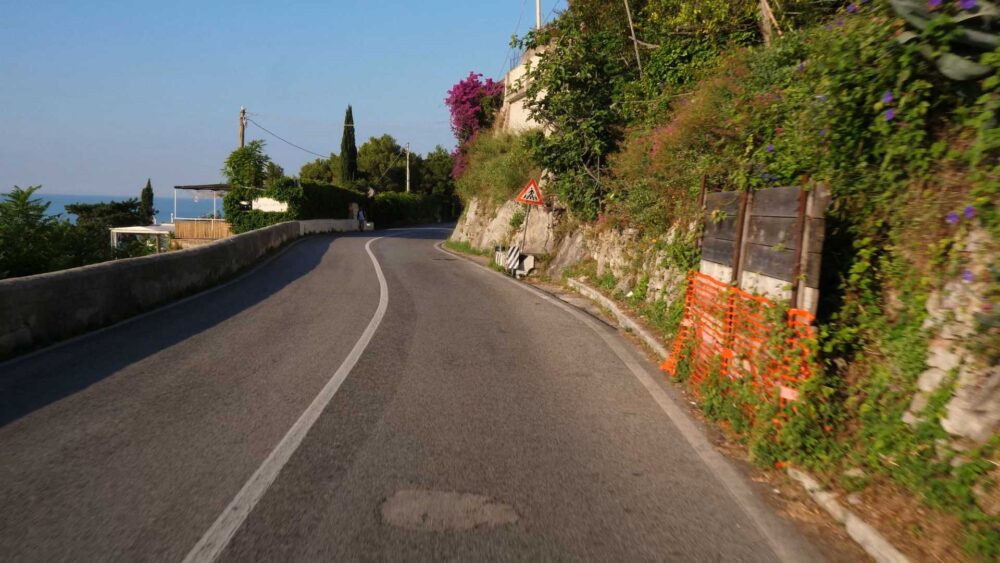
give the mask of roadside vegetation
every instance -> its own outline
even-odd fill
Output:
[[[152,224],[154,216],[152,186],[148,181],[139,198],[91,204],[78,203],[66,206],[67,212],[75,216],[75,222],[60,215],[50,215],[50,204],[37,196],[42,186],[15,187],[0,198],[0,279],[26,276],[92,264],[116,258],[134,257],[154,253],[155,245],[142,240],[125,238],[117,250],[110,247],[108,228]]]
[[[227,158],[222,171],[228,183],[237,187],[229,192],[224,201],[225,214],[235,233],[241,233],[286,221],[325,218],[350,218],[351,204],[359,206],[365,213],[367,220],[384,227],[452,220],[458,217],[461,208],[452,174],[454,163],[452,156],[440,146],[425,156],[414,153],[410,155],[410,192],[406,192],[406,150],[389,134],[371,138],[359,147],[355,146],[353,109],[348,107],[340,153],[302,165],[299,177],[290,177],[266,155],[264,141],[256,140],[235,151]],[[288,211],[283,213],[250,210],[250,202],[262,196],[288,204]]]
[[[517,187],[515,166],[525,175],[540,168],[552,174],[550,187],[576,218],[599,228],[635,229],[639,237],[637,255],[654,247],[669,256],[660,266],[681,272],[698,267],[701,187],[730,191],[782,186],[829,186],[834,200],[828,213],[824,292],[818,318],[817,369],[801,401],[781,414],[776,404],[756,402],[717,377],[700,393],[705,411],[746,443],[753,462],[765,466],[796,464],[818,472],[830,483],[854,491],[883,481],[958,519],[965,534],[959,540],[967,555],[991,561],[1000,556],[1000,516],[983,491],[995,490],[1000,436],[976,445],[957,445],[939,424],[958,373],[931,396],[917,424],[902,422],[927,363],[927,297],[957,279],[995,298],[1000,292],[1000,267],[979,264],[968,250],[971,240],[985,241],[979,255],[997,256],[1000,133],[995,112],[1000,104],[1000,50],[973,49],[961,40],[969,28],[995,37],[997,7],[993,2],[915,1],[886,1],[770,2],[773,13],[762,27],[759,1],[652,0],[631,2],[638,45],[633,44],[623,4],[578,0],[549,26],[518,40],[519,47],[544,49],[539,63],[529,72],[528,99],[533,116],[549,128],[519,137],[485,132],[464,145],[469,167],[458,176],[459,196],[500,202]],[[632,280],[626,292],[612,273],[590,279],[633,305],[670,337],[680,321],[684,292],[647,297],[648,273],[638,261],[624,277]],[[1000,355],[999,309],[976,312],[976,363],[994,367]],[[900,16],[915,13],[925,17],[922,30]]]

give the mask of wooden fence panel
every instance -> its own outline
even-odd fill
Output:
[[[175,220],[175,236],[179,239],[191,239],[214,240],[226,238],[232,236],[230,225],[225,220]]]

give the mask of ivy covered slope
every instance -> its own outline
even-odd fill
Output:
[[[555,22],[521,42],[544,52],[529,74],[528,99],[534,118],[550,127],[518,141],[536,166],[552,173],[551,189],[587,229],[636,232],[635,254],[659,256],[652,267],[646,259],[604,274],[600,283],[630,295],[634,305],[662,328],[676,327],[683,290],[653,296],[645,286],[656,268],[682,270],[698,263],[698,197],[703,182],[715,190],[755,190],[772,186],[828,186],[834,199],[828,214],[817,357],[822,366],[785,424],[706,401],[706,412],[739,431],[755,462],[764,465],[791,463],[816,470],[835,486],[851,489],[890,484],[961,524],[966,555],[989,560],[1000,556],[1000,522],[997,487],[1000,333],[997,200],[1000,171],[998,8],[992,1],[880,0],[848,2],[771,1],[763,16],[760,1],[651,0],[631,2],[639,53],[632,41],[624,9],[594,0],[576,0]],[[462,197],[497,197],[485,181],[465,182]],[[487,177],[472,158],[473,178]],[[757,415],[767,414],[774,405],[756,405]]]

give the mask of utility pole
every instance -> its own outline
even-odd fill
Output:
[[[241,106],[239,122],[239,148],[243,148],[245,143],[245,133],[247,122],[246,111],[245,107]]]
[[[408,142],[406,145],[406,191],[408,194],[411,190],[410,162],[410,145]]]
[[[536,0],[536,30],[540,30],[542,26],[541,7],[541,0]]]
[[[638,43],[635,33],[632,17],[628,0],[624,0],[625,8],[630,29],[631,37],[633,41],[640,78],[642,78],[642,69]]]

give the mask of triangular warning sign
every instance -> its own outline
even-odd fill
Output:
[[[544,195],[540,189],[536,181],[533,178],[524,189],[520,192],[516,198],[516,201],[523,204],[532,205],[544,205]]]

